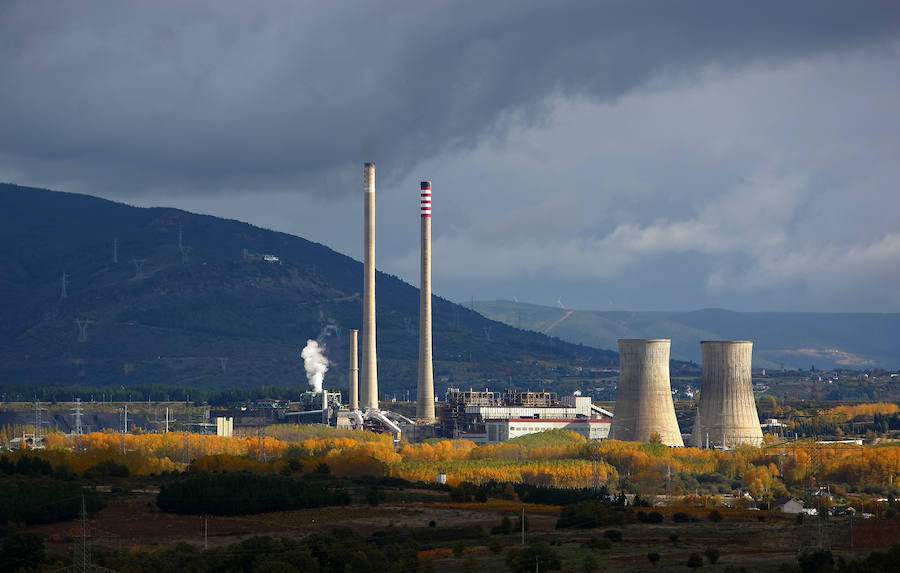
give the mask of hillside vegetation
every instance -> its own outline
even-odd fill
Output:
[[[322,340],[332,364],[325,383],[328,387],[345,386],[349,329],[361,329],[362,263],[306,239],[255,227],[249,224],[167,208],[138,208],[88,196],[0,184],[0,338],[0,386],[72,385],[126,387],[145,385],[216,388],[295,385],[305,390],[306,379],[299,353],[310,337]],[[434,353],[438,393],[446,385],[476,383],[499,376],[525,387],[539,380],[546,364],[600,366],[616,363],[616,354],[495,323],[471,310],[434,297]],[[378,272],[379,375],[382,392],[399,392],[416,386],[418,290],[395,277]],[[275,254],[280,262],[263,261],[258,254]],[[67,297],[61,297],[64,272]],[[118,262],[113,262],[115,240]],[[77,323],[85,325],[83,337]]]

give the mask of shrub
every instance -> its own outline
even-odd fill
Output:
[[[156,504],[164,511],[189,514],[240,515],[268,511],[342,505],[349,504],[349,496],[345,491],[329,489],[317,484],[310,484],[298,479],[277,475],[264,475],[244,473],[229,473],[196,476],[162,485]]]
[[[544,571],[559,570],[562,566],[558,553],[546,543],[538,541],[522,549],[518,550],[512,549],[507,552],[506,561],[509,568],[513,573],[524,573],[534,571],[536,562],[539,570]]]
[[[594,537],[585,542],[585,547],[590,549],[603,550],[609,550],[612,546],[612,541],[608,538]]]
[[[506,546],[506,543],[502,537],[492,537],[488,543],[488,547],[491,552],[495,554],[499,554],[502,553]]]
[[[660,554],[655,552],[651,552],[647,554],[647,557],[650,562],[653,566],[657,565],[661,558]]]
[[[492,534],[510,534],[513,530],[513,522],[508,516],[504,516],[501,520],[500,525],[493,527],[490,532]]]
[[[635,518],[633,513],[622,507],[612,506],[600,501],[592,500],[574,504],[563,508],[556,526],[558,529],[571,528],[587,529],[612,525],[621,525],[633,522]]]
[[[695,552],[690,554],[685,564],[688,568],[695,569],[703,566],[703,560],[702,556],[698,553]]]
[[[106,460],[89,467],[84,472],[84,478],[89,479],[94,479],[100,477],[130,477],[130,470],[124,464],[118,463],[112,460]]]
[[[662,523],[664,519],[663,515],[657,511],[653,511],[649,513],[644,513],[643,511],[639,511],[637,514],[638,521],[642,523]]]
[[[621,531],[613,529],[611,530],[607,530],[603,532],[604,537],[608,539],[613,542],[618,542],[622,540],[623,536]]]
[[[723,516],[722,515],[719,511],[714,509],[708,514],[708,518],[711,522],[715,523],[719,523],[723,520]]]

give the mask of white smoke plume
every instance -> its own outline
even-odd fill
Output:
[[[304,365],[309,384],[312,388],[314,392],[321,392],[323,380],[324,376],[328,369],[329,363],[328,359],[323,355],[324,346],[320,346],[316,340],[309,339],[306,346],[301,353],[301,357],[304,361]]]

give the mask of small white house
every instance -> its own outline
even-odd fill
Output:
[[[800,513],[804,511],[804,506],[802,502],[794,498],[791,498],[785,502],[780,505],[780,509],[783,513],[796,514]]]

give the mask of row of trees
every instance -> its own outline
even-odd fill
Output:
[[[294,478],[278,475],[264,475],[241,472],[196,476],[167,483],[161,486],[156,503],[162,510],[179,513],[221,515],[243,515],[263,512],[349,504],[349,496],[346,491],[331,489]]]
[[[55,522],[70,519],[78,515],[80,511],[83,498],[88,512],[99,510],[103,505],[96,491],[83,488],[75,484],[65,482],[28,480],[4,483],[4,487],[0,488],[0,524],[13,523],[30,524]]]
[[[668,448],[661,444],[611,441],[589,442],[579,435],[562,430],[520,438],[502,444],[481,446],[462,440],[437,440],[394,448],[390,436],[330,429],[322,426],[277,427],[253,436],[222,437],[178,432],[163,434],[92,433],[73,439],[55,433],[46,437],[47,450],[36,450],[28,454],[50,462],[54,468],[62,466],[79,475],[109,458],[127,467],[130,474],[143,475],[184,469],[194,460],[206,465],[205,471],[250,471],[276,474],[284,472],[287,465],[314,458],[327,463],[336,477],[381,476],[389,475],[415,481],[434,481],[439,474],[446,474],[448,483],[506,481],[574,488],[607,485],[645,494],[702,492],[706,494],[723,493],[737,487],[749,490],[755,497],[805,491],[820,483],[835,483],[850,491],[892,491],[894,479],[900,474],[900,443],[867,446],[807,442],[769,443],[759,447],[744,447],[727,451],[690,448]],[[310,470],[294,467],[288,473]]]

